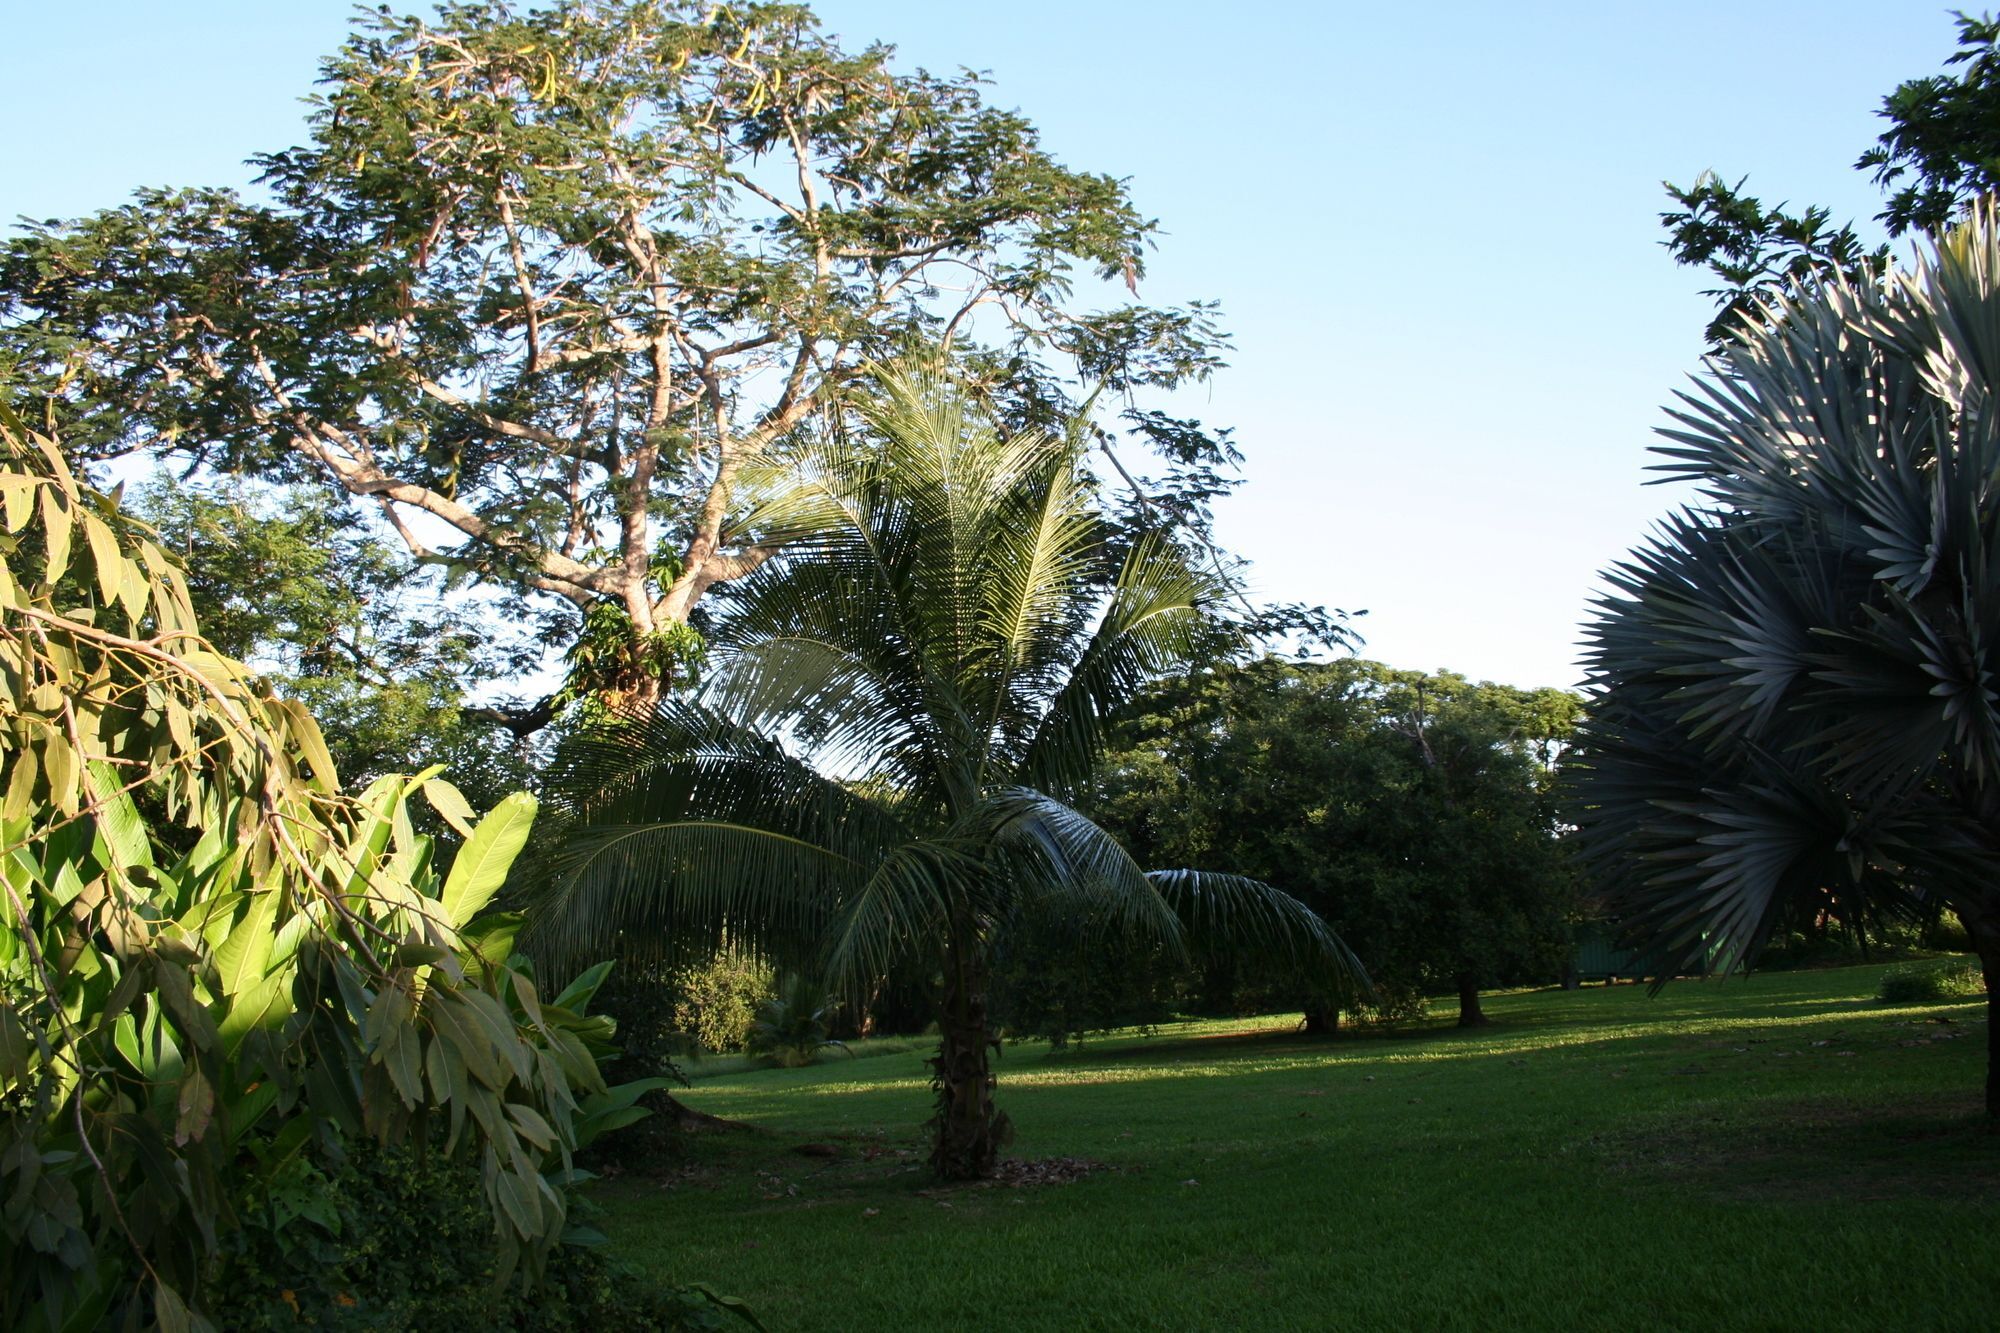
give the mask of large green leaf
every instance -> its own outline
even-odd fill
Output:
[[[455,858],[440,895],[440,904],[446,923],[456,929],[470,922],[487,904],[504,883],[514,861],[526,843],[538,806],[535,796],[518,791],[507,796],[476,825]]]
[[[275,920],[284,894],[276,889],[269,889],[253,896],[250,910],[214,947],[214,960],[225,996],[235,998],[264,977],[275,940]]]

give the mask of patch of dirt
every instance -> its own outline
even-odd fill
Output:
[[[1021,1188],[1071,1184],[1097,1172],[1113,1170],[1107,1164],[1090,1159],[1067,1157],[1054,1157],[1038,1159],[1004,1159],[998,1165],[992,1184],[1017,1189]]]
[[[811,1158],[838,1159],[846,1155],[840,1146],[829,1143],[806,1143],[793,1146],[790,1151],[797,1155]]]
[[[1880,1103],[1814,1099],[1747,1107],[1756,1118],[1699,1117],[1591,1137],[1578,1147],[1598,1159],[1607,1175],[1634,1187],[1662,1185],[1745,1202],[1861,1203],[1909,1198],[1987,1198],[2000,1186],[2000,1140],[1975,1093],[1942,1097],[1908,1097]]]
[[[1001,1188],[1015,1189],[1036,1188],[1073,1184],[1092,1174],[1117,1169],[1089,1158],[1053,1157],[1037,1159],[1006,1158],[997,1163],[994,1176],[984,1180],[967,1182],[916,1191],[922,1197],[938,1197],[966,1190]]]

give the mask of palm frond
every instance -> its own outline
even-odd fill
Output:
[[[1586,653],[1595,700],[1571,770],[1588,861],[1632,922],[1652,935],[1661,965],[1727,968],[1752,955],[1786,904],[1812,903],[1868,912],[1907,910],[1926,891],[1987,911],[2000,863],[2000,406],[2000,218],[1990,200],[1938,246],[1935,258],[1881,286],[1838,281],[1795,291],[1724,355],[1670,414],[1663,470],[1701,485],[1709,504],[1674,522],[1610,574],[1611,594],[1597,604]]]
[[[546,783],[553,825],[568,834],[534,903],[531,939],[544,952],[574,957],[593,951],[658,956],[682,947],[699,948],[726,932],[797,951],[820,936],[839,903],[864,879],[883,849],[909,839],[894,811],[831,781],[766,738],[689,700],[669,700],[648,715],[621,718],[572,738],[553,761]]]
[[[834,915],[830,909],[850,893],[866,867],[826,847],[761,827],[698,818],[630,824],[593,823],[575,833],[556,862],[552,889],[539,905],[536,944],[561,966],[600,956],[657,959],[710,953],[726,942],[762,954],[798,953],[823,936]]]
[[[1149,536],[1134,544],[1125,561],[1102,616],[1058,689],[1050,696],[1011,776],[1016,783],[1062,793],[1078,790],[1087,782],[1103,747],[1105,728],[1112,717],[1165,669],[1199,658],[1215,628],[1204,612],[1220,595],[1214,579],[1189,565],[1164,540]]]
[[[1150,871],[1148,879],[1182,924],[1197,952],[1255,957],[1259,955],[1297,973],[1323,992],[1355,1001],[1373,997],[1373,987],[1361,962],[1316,913],[1292,896],[1268,884],[1240,876],[1184,869]]]
[[[899,845],[880,858],[867,879],[840,908],[828,931],[824,965],[829,979],[850,989],[888,973],[901,958],[935,956],[938,943],[952,927],[954,914],[978,915],[991,886],[984,863],[971,850],[940,839],[928,839]]]
[[[976,816],[963,827],[960,835],[984,842],[1025,895],[1051,902],[1070,911],[1077,918],[1163,943],[1178,953],[1186,953],[1180,922],[1121,843],[1091,819],[1058,800],[1032,789],[1015,787],[991,791]]]

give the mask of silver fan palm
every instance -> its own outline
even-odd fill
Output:
[[[1636,926],[1650,936],[1661,975],[1692,968],[1727,970],[1754,954],[1787,907],[1814,903],[1854,919],[1944,903],[1961,917],[1993,983],[2000,956],[2000,532],[2000,231],[1988,201],[1913,268],[1875,288],[1837,281],[1795,293],[1744,330],[1672,413],[1661,471],[1697,482],[1704,496],[1614,570],[1587,634],[1590,683],[1596,697],[1573,770],[1584,846]],[[1989,1064],[1987,1111],[2000,1116],[2000,1058]],[[2000,1020],[1989,1024],[1990,1055],[2000,1056]]]

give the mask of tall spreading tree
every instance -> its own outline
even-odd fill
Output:
[[[726,524],[739,471],[836,398],[864,365],[920,340],[950,343],[1015,425],[1067,420],[1087,393],[1130,404],[1130,392],[1199,380],[1216,368],[1221,341],[1206,306],[1081,308],[1079,281],[1122,281],[1135,298],[1154,230],[1117,179],[1062,167],[1022,116],[986,105],[976,76],[898,72],[886,45],[847,50],[802,5],[681,0],[565,0],[525,14],[498,0],[467,0],[428,20],[369,10],[325,69],[306,144],[258,158],[268,203],[213,189],[142,191],[132,203],[75,222],[39,224],[0,249],[0,373],[42,394],[67,446],[86,461],[144,452],[281,482],[317,482],[374,506],[413,555],[523,599],[573,641],[593,616],[592,683],[614,694],[651,698],[697,646],[688,621],[707,589],[757,567],[771,548],[732,538]],[[1165,414],[1128,405],[1123,426],[1159,447],[1197,507],[1228,441]],[[524,731],[547,719],[546,705],[514,719]]]

